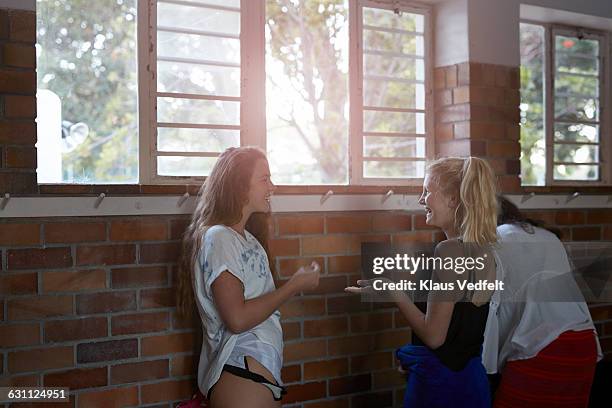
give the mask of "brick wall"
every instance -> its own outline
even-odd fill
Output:
[[[109,399],[118,405],[168,406],[192,393],[194,352],[199,346],[198,322],[180,320],[175,309],[175,269],[181,235],[187,221],[185,217],[108,217],[94,218],[0,220],[1,273],[0,344],[1,386],[13,385],[68,386],[74,391],[69,407],[111,406]],[[343,288],[359,278],[360,242],[385,242],[398,243],[441,239],[440,231],[425,226],[423,215],[403,212],[359,212],[355,213],[278,214],[273,217],[274,235],[271,243],[279,286],[301,265],[317,260],[324,268],[320,286],[316,291],[292,299],[281,309],[285,341],[283,380],[289,384],[287,403],[297,407],[368,407],[401,406],[403,380],[396,372],[392,350],[410,340],[410,330],[397,311],[384,305],[361,303],[359,297],[342,293]],[[612,215],[608,210],[536,211],[529,214],[562,228],[569,240],[612,239]],[[608,358],[612,358],[612,305],[592,305],[592,310]]]
[[[0,9],[0,192],[21,194],[37,191],[36,180],[36,124],[33,120],[36,116],[36,88],[35,55],[36,27],[35,12],[29,11]]]

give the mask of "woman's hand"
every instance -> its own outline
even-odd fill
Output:
[[[362,294],[375,297],[374,300],[389,302],[398,302],[407,295],[402,291],[394,290],[377,290],[373,288],[374,282],[379,281],[383,284],[393,283],[390,279],[382,277],[366,280],[357,280],[357,286],[350,286],[345,288],[345,292],[357,294]]]
[[[292,286],[294,292],[297,293],[304,291],[314,290],[319,285],[320,273],[320,267],[318,263],[313,261],[310,266],[304,267],[299,268],[294,275],[293,275],[288,283]]]

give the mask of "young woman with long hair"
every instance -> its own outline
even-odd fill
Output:
[[[211,408],[240,407],[280,407],[281,396],[285,393],[280,376],[282,366],[283,344],[279,307],[293,295],[317,287],[319,279],[319,267],[315,263],[307,268],[301,268],[280,288],[276,289],[270,269],[267,240],[268,226],[267,218],[270,211],[270,198],[274,190],[266,157],[257,147],[229,148],[220,155],[211,173],[200,190],[196,208],[183,240],[183,255],[179,277],[179,308],[184,314],[193,309],[194,299],[203,327],[203,340],[198,369],[198,385],[201,392],[207,395]]]
[[[432,272],[432,280],[439,283],[454,283],[453,287],[446,285],[447,291],[429,291],[426,309],[421,311],[403,291],[392,291],[390,296],[407,320],[415,336],[412,343],[401,348],[395,353],[407,377],[407,385],[404,398],[404,407],[419,407],[436,408],[461,407],[482,408],[491,406],[487,376],[480,358],[491,290],[476,291],[459,288],[458,282],[462,279],[472,283],[486,279],[491,283],[495,277],[495,264],[490,245],[496,242],[496,221],[497,213],[496,190],[496,179],[490,167],[484,160],[474,157],[462,158],[445,158],[434,161],[428,165],[419,203],[426,208],[426,224],[441,228],[447,238],[435,247],[434,258],[455,259],[468,257],[488,259],[481,270],[475,268],[462,273],[457,270],[448,271],[436,266]],[[359,286],[345,289],[353,293],[372,293],[371,281],[358,281]]]
[[[497,229],[499,244],[496,250],[500,263],[497,279],[505,281],[504,291],[494,294],[498,299],[491,309],[485,333],[483,360],[488,373],[501,373],[501,380],[494,397],[494,408],[526,407],[587,407],[597,359],[602,355],[594,325],[587,306],[572,273],[572,269],[558,230],[549,228],[541,222],[525,217],[513,203],[500,196],[500,212]]]

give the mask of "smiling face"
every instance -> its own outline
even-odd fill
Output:
[[[270,199],[275,187],[271,180],[270,172],[267,160],[263,159],[259,159],[255,164],[251,177],[247,203],[244,209],[248,214],[255,212],[270,212]]]
[[[419,204],[425,207],[426,213],[426,224],[438,227],[447,233],[447,236],[455,230],[455,209],[456,207],[455,200],[445,195],[437,184],[432,179],[429,175],[426,175],[423,185],[423,192],[419,199]]]

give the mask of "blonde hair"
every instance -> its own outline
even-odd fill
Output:
[[[179,312],[184,316],[190,316],[194,307],[193,274],[204,235],[209,227],[216,225],[224,225],[229,226],[237,224],[242,219],[242,210],[248,199],[251,178],[256,162],[261,159],[267,160],[264,152],[256,147],[241,147],[226,149],[219,157],[209,176],[201,187],[198,196],[195,210],[190,223],[183,236],[181,258],[179,263],[178,296],[177,303]],[[252,214],[244,227],[257,238],[270,258],[268,247],[269,221],[269,214]]]
[[[497,210],[497,182],[493,171],[485,160],[475,157],[460,158],[455,156],[436,160],[428,164],[427,171],[431,179],[440,189],[445,196],[459,198],[459,203],[455,210],[455,226],[464,242],[472,242],[482,245],[496,242]]]

